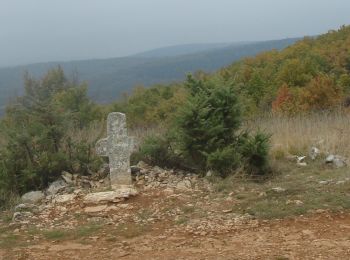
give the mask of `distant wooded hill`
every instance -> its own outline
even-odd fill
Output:
[[[200,70],[211,72],[247,56],[253,56],[263,51],[275,49],[282,49],[296,42],[299,38],[288,39],[258,42],[227,44],[229,43],[211,44],[183,45],[163,48],[150,51],[131,56],[119,58],[87,60],[66,62],[55,62],[35,64],[0,69],[0,113],[3,111],[6,104],[10,99],[22,93],[23,85],[23,76],[26,71],[35,77],[39,77],[45,74],[49,69],[60,65],[64,70],[67,75],[78,75],[79,80],[88,82],[89,88],[89,96],[97,102],[104,103],[112,101],[120,97],[122,93],[129,92],[134,86],[138,85],[149,86],[154,84],[174,82],[183,80],[186,74]]]

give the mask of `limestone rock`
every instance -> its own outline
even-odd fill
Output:
[[[12,219],[13,221],[18,222],[26,221],[27,219],[33,215],[31,212],[15,212]]]
[[[312,160],[315,160],[320,154],[320,150],[316,147],[312,147],[310,151],[309,155]]]
[[[306,156],[298,156],[296,157],[297,161],[297,165],[300,166],[307,166],[306,161],[305,163]]]
[[[304,161],[306,158],[306,156],[297,156],[297,162],[299,163],[304,162]]]
[[[279,187],[274,187],[276,188],[272,188],[271,190],[278,193],[281,193],[286,191],[286,189]]]
[[[346,166],[346,163],[345,158],[344,160],[341,156],[340,158],[335,158],[335,161],[334,159],[333,163],[336,168],[341,168]]]
[[[332,163],[334,161],[335,157],[335,155],[331,154],[327,156],[326,159],[326,163]]]
[[[73,202],[76,197],[76,194],[64,194],[60,195],[57,195],[53,200],[54,203],[66,203]]]
[[[297,165],[303,167],[307,166],[307,163],[305,162],[297,162]]]
[[[198,176],[192,173],[179,170],[175,171],[172,169],[163,169],[157,166],[153,167],[148,165],[141,161],[137,166],[140,170],[135,174],[133,174],[133,180],[137,186],[146,190],[163,188],[167,191],[174,192],[174,189],[181,190],[185,191],[198,188],[198,183],[204,184],[203,182],[199,181]],[[207,185],[210,186],[210,184]]]
[[[122,201],[127,198],[134,196],[137,194],[137,190],[130,188],[121,188],[113,191],[101,192],[87,194],[84,199],[84,203],[87,204],[95,204],[112,203],[116,203]]]
[[[70,173],[65,171],[63,172],[62,172],[61,176],[64,181],[68,184],[73,184],[73,175]]]
[[[346,166],[347,165],[346,160],[347,159],[341,156],[331,154],[327,156],[326,161],[327,164],[332,164],[337,168],[341,168]]]
[[[97,213],[103,211],[105,211],[107,209],[107,205],[100,205],[96,206],[86,207],[84,210],[85,213]]]
[[[184,181],[179,181],[181,182],[177,183],[176,188],[180,190],[188,190],[192,188],[192,184],[191,181],[187,180],[182,180]]]
[[[294,204],[298,206],[300,206],[304,204],[303,201],[299,200],[287,200],[286,203],[287,205]]]
[[[206,177],[210,177],[213,176],[213,172],[210,170],[206,173]]]
[[[66,182],[65,181],[60,179],[60,180],[55,181],[49,185],[48,189],[46,191],[48,195],[54,195],[64,190],[67,186]]]
[[[37,206],[33,204],[27,203],[23,203],[16,205],[14,208],[14,209],[16,212],[19,211],[31,211],[36,208],[37,208]]]
[[[22,202],[27,203],[35,204],[39,202],[45,198],[45,196],[43,192],[39,191],[32,191],[27,193],[26,192],[23,196],[22,194],[21,200]]]
[[[149,165],[142,161],[139,161],[137,165],[135,165],[141,169],[146,169],[150,167]]]

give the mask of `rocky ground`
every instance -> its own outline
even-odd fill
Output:
[[[167,171],[157,167],[153,168],[143,164],[133,169],[137,194],[132,190],[117,193],[102,190],[102,186],[98,187],[103,193],[91,194],[91,187],[94,183],[87,185],[90,189],[65,187],[46,194],[39,204],[33,205],[27,202],[18,205],[15,211],[4,214],[0,223],[0,259],[350,259],[350,214],[346,208],[340,208],[334,213],[326,209],[316,209],[291,217],[279,218],[275,216],[269,219],[259,217],[248,208],[240,209],[247,194],[263,201],[285,197],[284,205],[289,208],[303,209],[307,202],[303,197],[292,197],[291,186],[275,187],[275,183],[266,184],[263,191],[250,186],[245,187],[240,190],[230,187],[229,191],[222,191],[222,186],[213,185],[206,179],[184,172]],[[335,180],[333,185],[342,185],[344,196],[349,196],[349,187],[347,183],[337,184]],[[322,189],[329,187],[313,179],[309,181],[316,184]],[[345,173],[339,172],[338,177],[345,178]],[[72,176],[66,175],[69,183]],[[104,183],[97,179],[95,183]]]

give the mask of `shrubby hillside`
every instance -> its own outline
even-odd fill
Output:
[[[257,113],[274,111],[274,112],[291,114],[304,111],[333,109],[343,105],[348,107],[350,103],[348,96],[350,89],[350,26],[344,26],[337,30],[331,31],[318,37],[307,37],[280,51],[276,50],[261,53],[253,57],[245,58],[211,74],[201,72],[195,73],[195,78],[204,82],[214,79],[221,80],[226,84],[234,86],[234,91],[238,94],[243,105],[245,115],[256,115]],[[129,114],[132,123],[154,124],[160,122],[173,115],[176,104],[182,104],[181,100],[185,100],[186,92],[184,84],[179,83],[174,85],[156,86],[148,89],[142,88],[135,89],[129,97],[114,105],[121,108]]]
[[[91,60],[67,62],[58,62],[28,65],[11,68],[4,68],[0,69],[0,115],[3,111],[6,103],[12,97],[23,94],[22,85],[25,71],[36,77],[43,77],[48,70],[54,68],[58,65],[62,67],[68,77],[75,73],[81,81],[86,81],[89,85],[88,95],[95,101],[101,103],[107,103],[121,97],[124,92],[129,93],[132,88],[138,85],[150,86],[154,84],[167,83],[184,80],[186,73],[193,72],[200,70],[212,72],[237,60],[243,57],[256,55],[258,52],[274,49],[282,49],[295,42],[298,39],[286,39],[273,41],[247,43],[208,45],[195,45],[164,48],[128,57],[96,60]]]
[[[281,51],[271,51],[262,53],[253,58],[246,58],[227,67],[220,70],[217,75],[221,77],[226,81],[238,86],[241,93],[246,98],[253,109],[272,110],[277,111],[291,113],[308,110],[328,109],[339,105],[344,101],[350,90],[350,26],[344,26],[337,30],[329,31],[329,32],[316,38],[307,37]]]

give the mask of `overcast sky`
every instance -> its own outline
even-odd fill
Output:
[[[163,46],[194,43],[228,42],[254,40],[266,40],[308,35],[314,35],[326,32],[330,29],[336,29],[345,24],[350,24],[350,0],[0,0],[0,66],[9,66],[34,62],[72,60],[81,59],[113,57],[123,56]]]

